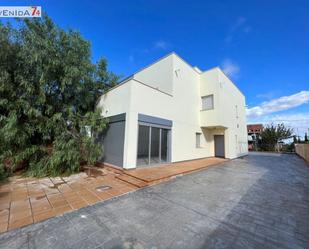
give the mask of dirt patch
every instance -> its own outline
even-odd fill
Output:
[[[66,184],[68,183],[61,178],[62,182],[57,183],[53,183],[53,186],[49,186],[49,188],[56,189],[58,189],[58,187],[64,184]]]
[[[46,196],[44,194],[43,196],[39,196],[35,198],[35,200],[39,200],[45,198]]]
[[[103,176],[107,174],[102,170],[94,167],[83,167],[82,171],[86,173],[88,177],[94,177],[94,178],[99,176]]]

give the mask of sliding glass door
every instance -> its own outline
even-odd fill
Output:
[[[138,144],[137,161],[137,165],[148,165],[149,163],[149,151],[150,127],[148,126],[139,125],[138,138]]]
[[[167,163],[169,160],[169,134],[170,130],[158,127],[154,127],[145,125],[139,125],[138,138],[137,164],[137,166],[151,165],[163,163]]]
[[[160,157],[159,153],[160,147],[160,129],[155,127],[151,127],[151,141],[150,152],[151,150],[150,157],[150,164],[156,164],[160,163]]]
[[[168,162],[168,150],[169,130],[167,129],[161,129],[161,163],[165,163]]]

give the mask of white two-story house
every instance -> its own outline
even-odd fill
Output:
[[[102,160],[106,163],[127,169],[210,157],[236,158],[247,154],[247,138],[245,104],[245,97],[227,76],[217,67],[203,72],[187,63],[175,53],[171,53],[134,74],[106,93],[100,98],[98,106],[102,108],[102,116],[109,118],[109,128],[103,136],[104,145]]]

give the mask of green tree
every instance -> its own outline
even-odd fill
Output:
[[[288,128],[282,123],[277,125],[271,124],[265,127],[261,135],[262,140],[261,138],[260,148],[263,150],[270,151],[274,151],[278,142],[291,137],[294,129]]]
[[[15,28],[8,24],[0,24],[0,147],[0,171],[4,175],[8,168],[13,170],[19,167],[26,167],[28,175],[40,176],[66,174],[79,171],[81,162],[94,163],[100,154],[100,145],[95,143],[95,135],[101,132],[106,128],[107,122],[100,114],[101,110],[95,108],[98,99],[107,89],[116,84],[118,77],[107,71],[107,63],[105,59],[101,59],[96,65],[91,62],[91,50],[90,43],[82,38],[79,32],[72,30],[65,31],[54,24],[48,16],[44,15],[43,19],[24,19]],[[91,127],[93,136],[89,137],[83,130],[86,126]]]
[[[297,137],[296,135],[293,135],[293,143],[297,143],[298,142]]]

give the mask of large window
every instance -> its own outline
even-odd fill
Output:
[[[207,96],[203,96],[202,99],[202,110],[207,110],[214,109],[214,99],[213,95],[209,95]]]
[[[165,163],[169,161],[169,134],[170,130],[158,127],[154,127],[145,125],[139,125],[138,138],[137,164],[137,166],[141,166]]]

